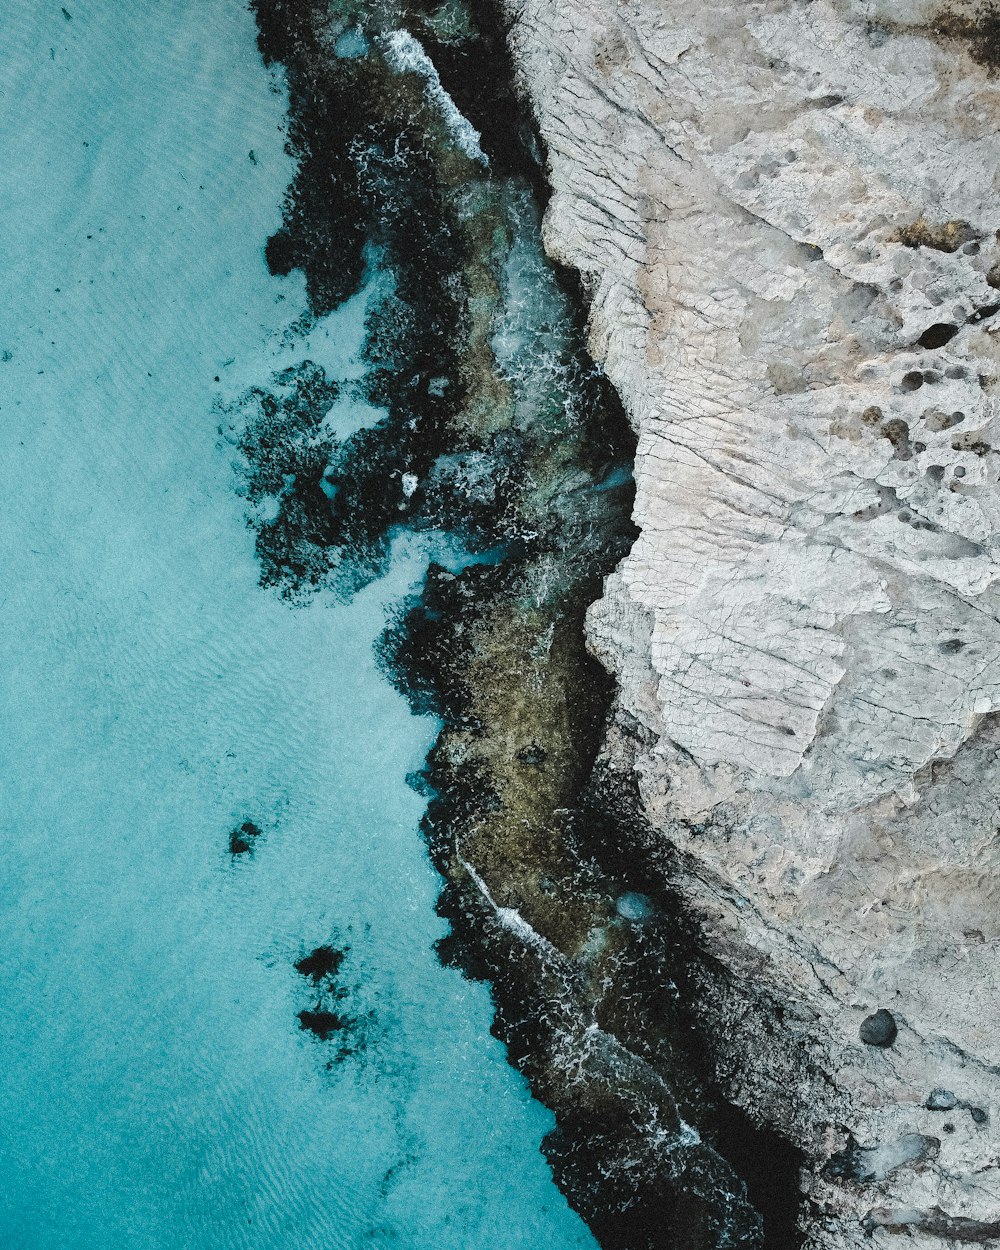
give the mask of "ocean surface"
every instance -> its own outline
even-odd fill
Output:
[[[491,1036],[489,991],[436,961],[438,883],[417,830],[424,802],[404,781],[422,762],[438,726],[414,715],[377,669],[372,648],[395,604],[422,579],[431,539],[400,536],[388,575],[345,605],[321,594],[299,607],[262,588],[233,446],[219,432],[221,409],[242,390],[309,356],[341,380],[359,376],[365,292],[303,337],[286,333],[306,309],[301,276],[270,277],[262,255],[294,168],[284,149],[286,96],[281,78],[264,69],[243,0],[9,1],[0,20],[0,256],[0,554],[0,1245],[7,1250],[303,1250],[386,1246],[442,1250],[594,1248],[594,1240],[555,1187],[539,1146],[553,1124]],[[343,433],[378,416],[340,401],[329,419]]]

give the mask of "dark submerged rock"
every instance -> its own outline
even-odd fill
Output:
[[[350,950],[348,946],[331,942],[322,944],[303,954],[294,963],[294,969],[309,986],[309,1004],[296,1013],[299,1026],[325,1045],[324,1066],[330,1071],[349,1057],[363,1052],[372,1021],[371,1013],[364,1013],[360,1016],[344,1007],[357,988],[342,979],[343,966]]]
[[[224,434],[236,444],[243,457],[243,492],[254,510],[247,522],[256,530],[256,551],[261,567],[260,584],[278,588],[288,599],[323,584],[338,562],[334,548],[341,531],[326,489],[328,467],[335,452],[334,440],[322,424],[340,389],[319,367],[309,360],[273,375],[273,390],[254,386],[221,410]],[[260,511],[269,500],[273,503],[273,513]]]
[[[245,821],[236,829],[231,832],[229,839],[229,850],[232,857],[252,854],[256,841],[261,837],[262,831],[254,822]]]
[[[880,1008],[874,1013],[864,1019],[859,1029],[860,1040],[868,1046],[883,1048],[891,1046],[897,1037],[898,1029],[893,1015],[886,1009]]]
[[[325,1042],[348,1027],[349,1021],[344,1017],[334,1012],[320,1009],[314,1010],[303,1010],[298,1013],[298,1018],[302,1029],[311,1033],[320,1040]]]
[[[942,1088],[935,1088],[930,1092],[925,1103],[926,1109],[937,1111],[946,1111],[954,1109],[958,1104],[958,1099],[952,1091]]]
[[[327,945],[322,945],[300,958],[294,965],[296,971],[304,977],[311,980],[315,986],[326,980],[334,981],[346,955],[346,951]]]

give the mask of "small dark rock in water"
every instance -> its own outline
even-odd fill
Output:
[[[859,1037],[866,1045],[883,1048],[891,1046],[896,1038],[898,1030],[894,1017],[888,1010],[882,1008],[864,1019],[859,1030]]]
[[[985,1124],[988,1120],[988,1114],[983,1108],[971,1106],[969,1108],[970,1114],[974,1122],[978,1124]]]
[[[956,1095],[952,1091],[942,1088],[934,1088],[928,1096],[925,1105],[927,1109],[938,1111],[947,1111],[956,1107],[958,1102]]]
[[[327,1041],[331,1037],[345,1028],[349,1022],[344,1018],[332,1012],[324,1010],[303,1010],[298,1013],[298,1017],[302,1030],[311,1032],[322,1041]]]
[[[232,856],[244,855],[252,852],[255,840],[261,836],[261,829],[252,822],[246,821],[237,829],[232,831],[230,835],[229,849]]]
[[[325,979],[334,979],[347,952],[324,944],[298,960],[294,966],[297,972],[313,981],[317,985]]]
[[[517,753],[517,759],[522,763],[527,765],[538,766],[545,762],[548,753],[539,745],[534,743],[529,746],[520,749]]]

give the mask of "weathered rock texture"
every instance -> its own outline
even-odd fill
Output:
[[[904,1233],[929,1246],[999,1237],[1000,862],[1000,623],[998,617],[1000,294],[1000,15],[970,6],[824,0],[737,4],[679,0],[508,0],[512,47],[548,149],[554,195],[545,221],[550,252],[582,273],[592,299],[592,347],[622,395],[639,434],[636,517],[642,535],[590,614],[590,643],[620,682],[620,714],[607,751],[631,752],[649,819],[684,852],[684,888],[733,987],[707,1006],[726,1027],[718,1064],[733,1096],[791,1133],[813,1159],[804,1218],[815,1245],[895,1244]],[[899,1034],[887,1048],[863,1044],[859,1025],[880,1007],[892,1012]],[[924,1107],[933,1089],[955,1095],[950,1109]]]

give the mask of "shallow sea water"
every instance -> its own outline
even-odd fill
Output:
[[[595,1247],[555,1186],[538,1146],[553,1123],[491,1037],[489,992],[437,963],[432,944],[445,930],[433,907],[438,885],[417,831],[423,802],[403,780],[424,758],[437,726],[414,716],[377,670],[371,649],[390,609],[422,576],[427,554],[416,540],[400,540],[389,575],[345,606],[320,597],[297,609],[262,589],[230,445],[218,437],[216,404],[307,352],[282,334],[306,308],[301,280],[269,277],[261,254],[293,170],[282,144],[286,97],[259,60],[252,17],[239,0],[171,0],[54,4],[12,0],[4,15],[0,56],[2,275],[0,286],[0,638],[0,1244],[10,1250],[247,1250],[352,1247]],[[317,997],[293,963],[324,942],[347,948],[337,1009],[356,1022],[347,1056],[297,1026]],[[315,331],[307,350],[341,378],[357,377],[363,295]],[[262,829],[251,856],[229,856],[230,830],[249,819]],[[374,415],[341,407],[330,419],[346,430]]]

